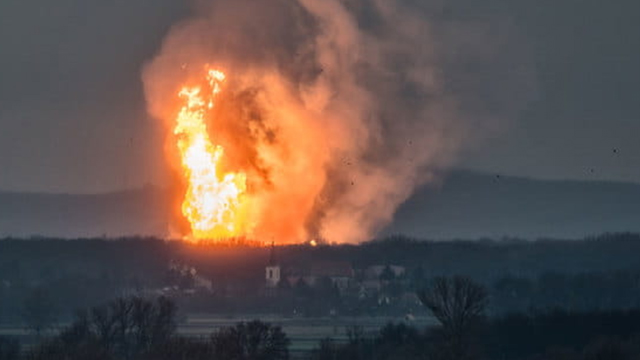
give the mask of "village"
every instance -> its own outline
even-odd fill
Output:
[[[410,271],[404,266],[393,264],[378,264],[355,269],[349,261],[317,261],[301,265],[279,262],[276,249],[272,247],[268,261],[264,263],[263,272],[244,279],[214,279],[201,274],[196,267],[173,261],[169,263],[165,287],[142,290],[151,295],[164,295],[175,299],[188,309],[193,308],[199,311],[216,312],[222,309],[227,312],[249,313],[260,312],[275,313],[285,316],[354,316],[369,315],[376,316],[389,315],[413,318],[415,312],[425,312],[414,290],[425,280],[421,267]]]

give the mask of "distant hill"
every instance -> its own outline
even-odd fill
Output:
[[[393,223],[384,230],[383,234],[403,234],[415,237],[434,239],[495,237],[505,236],[531,238],[545,237],[576,238],[607,232],[628,231],[640,232],[640,185],[627,183],[535,180],[515,177],[497,176],[465,171],[451,172],[439,185],[430,185],[421,189],[398,210]],[[0,237],[14,236],[19,237],[43,236],[58,237],[115,237],[129,235],[149,235],[162,236],[166,233],[169,209],[166,192],[152,187],[142,189],[95,195],[74,195],[0,192]]]
[[[576,238],[608,232],[631,231],[640,231],[640,185],[628,183],[573,181],[551,181],[491,175],[465,171],[457,171],[448,175],[440,185],[423,187],[397,211],[394,222],[385,230],[386,234],[401,233],[411,236],[435,239],[495,237],[509,236],[529,238],[549,237],[564,238]]]
[[[69,238],[84,237],[116,237],[132,235],[151,235],[162,236],[166,233],[169,207],[166,194],[161,190],[151,187],[141,189],[92,195],[25,193],[0,192],[0,237],[35,237],[40,236]]]

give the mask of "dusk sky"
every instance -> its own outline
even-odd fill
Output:
[[[62,192],[99,192],[164,182],[163,131],[161,124],[147,115],[141,77],[142,66],[158,52],[163,39],[170,27],[190,13],[186,2],[175,0],[99,1],[73,0],[3,0],[0,6],[0,190]],[[508,118],[476,144],[464,149],[452,166],[476,169],[487,172],[541,178],[627,181],[640,183],[640,88],[640,2],[633,0],[601,1],[597,0],[569,1],[455,0],[433,10],[435,17],[457,19],[492,26],[508,26],[511,35],[506,46],[510,50],[495,62],[501,65],[483,67],[480,86],[474,87],[459,99],[463,109],[471,98]],[[510,97],[497,90],[490,104],[483,100],[511,65],[526,72],[526,81],[514,84],[524,93],[514,108]],[[455,78],[465,79],[460,72]]]

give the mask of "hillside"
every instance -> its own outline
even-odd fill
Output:
[[[149,186],[148,188],[103,194],[89,195],[55,194],[0,192],[0,236],[29,237],[39,236],[72,238],[81,237],[117,237],[129,235],[164,235],[166,230],[168,207],[164,192]]]
[[[385,234],[400,233],[412,236],[436,239],[492,237],[512,236],[529,238],[548,237],[575,238],[609,232],[640,230],[640,185],[626,183],[571,181],[555,181],[535,180],[515,177],[495,176],[464,171],[451,173],[440,185],[427,187],[420,190],[401,207],[396,214],[393,224],[386,229]]]
[[[439,185],[430,185],[421,189],[399,209],[392,224],[382,234],[405,234],[414,237],[436,239],[495,237],[509,236],[530,238],[545,237],[576,238],[605,232],[628,231],[640,231],[640,185],[608,182],[548,181],[490,175],[464,171],[450,173]],[[166,233],[169,208],[166,193],[158,189],[150,188],[95,195],[77,195],[0,192],[0,237],[14,236],[19,237],[43,236],[58,237],[115,237],[127,235],[152,235],[161,236]]]

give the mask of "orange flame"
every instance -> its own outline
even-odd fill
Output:
[[[246,231],[246,177],[245,173],[222,172],[219,166],[225,150],[220,146],[213,143],[207,131],[206,123],[209,112],[215,105],[215,99],[225,79],[225,74],[219,70],[209,69],[206,76],[206,86],[183,87],[178,95],[183,100],[183,104],[177,116],[173,132],[176,137],[183,173],[187,183],[186,193],[182,205],[182,213],[190,222],[193,239],[217,239],[243,236]]]

